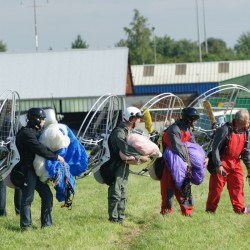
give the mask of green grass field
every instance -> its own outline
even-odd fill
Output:
[[[8,204],[7,208],[8,216],[0,219],[1,249],[99,249],[103,250],[108,249],[197,249],[249,249],[250,215],[238,215],[233,212],[226,188],[225,188],[216,214],[205,214],[205,204],[207,196],[209,174],[207,171],[205,181],[199,186],[192,186],[193,194],[195,201],[195,208],[192,218],[181,216],[176,200],[173,215],[163,217],[160,213],[160,195],[159,182],[147,177],[143,177],[135,175],[130,175],[129,184],[128,202],[126,212],[126,221],[124,226],[108,222],[107,207],[107,186],[97,183],[92,175],[83,179],[77,180],[76,193],[73,202],[72,210],[61,208],[61,204],[54,200],[53,215],[53,227],[40,230],[40,202],[37,192],[32,207],[32,217],[35,230],[21,233],[19,229],[19,217],[15,215],[13,201],[13,190],[8,188]],[[246,204],[250,203],[250,188],[245,181],[245,200]],[[142,167],[133,167],[133,169]]]

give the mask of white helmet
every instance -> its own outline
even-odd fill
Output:
[[[133,117],[142,118],[143,116],[142,112],[137,108],[135,107],[127,107],[124,112],[123,116],[124,120],[129,121],[130,118]]]

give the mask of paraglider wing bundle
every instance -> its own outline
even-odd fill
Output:
[[[197,185],[201,184],[204,179],[205,175],[205,166],[204,168],[205,153],[201,146],[199,144],[195,143],[187,142],[186,144],[188,149],[190,160],[192,166],[191,171],[191,182],[196,185]],[[180,191],[187,172],[187,163],[183,161],[183,159],[172,151],[171,149],[167,147],[164,152],[163,155],[167,168],[169,169],[172,175],[177,188],[178,188]]]
[[[151,157],[161,157],[162,155],[158,146],[148,138],[146,136],[139,134],[135,133],[132,133],[127,136],[127,143],[132,147],[133,147],[136,152],[142,155],[147,155]],[[122,160],[131,161],[135,160],[135,157],[131,155],[126,155],[122,152],[120,150],[119,154]],[[140,164],[140,162],[139,162],[136,164]]]

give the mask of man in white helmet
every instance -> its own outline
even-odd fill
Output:
[[[129,170],[129,163],[121,159],[119,155],[120,150],[124,153],[128,155],[133,155],[137,161],[145,162],[149,160],[149,156],[142,156],[138,153],[130,146],[126,143],[126,138],[128,135],[136,126],[140,121],[143,116],[141,112],[138,108],[134,107],[128,107],[124,112],[123,116],[123,120],[112,132],[109,138],[109,146],[111,157],[110,169],[112,167],[114,174],[114,178],[108,189],[108,207],[109,221],[118,223],[123,224],[125,217],[125,210],[127,199],[127,189]]]

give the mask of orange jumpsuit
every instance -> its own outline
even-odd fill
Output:
[[[249,147],[245,147],[247,136],[246,131],[236,132],[232,127],[232,131],[233,132],[229,133],[229,127],[225,125],[217,130],[215,136],[212,148],[213,161],[216,167],[223,166],[226,176],[221,176],[220,174],[214,173],[211,174],[209,182],[209,191],[206,206],[206,211],[211,212],[215,212],[218,206],[220,200],[221,194],[226,183],[227,183],[227,187],[234,212],[239,213],[243,213],[245,208],[244,203],[244,194],[243,190],[244,186],[244,179],[243,168],[241,162],[241,158],[248,167],[249,165]],[[229,145],[225,145],[226,142]]]
[[[182,202],[181,199],[181,191],[176,188],[171,172],[170,172],[165,164],[163,171],[162,177],[160,181],[161,191],[162,202],[161,207],[161,214],[171,213],[173,210],[173,200],[175,195],[180,207],[182,214],[189,217],[192,213],[193,205],[193,200],[191,196],[188,201]],[[186,152],[184,145],[185,142],[195,142],[193,134],[192,134],[190,126],[183,121],[184,120],[179,120],[167,129],[163,136],[163,148],[168,147],[181,157],[182,157],[184,161],[187,161]]]

